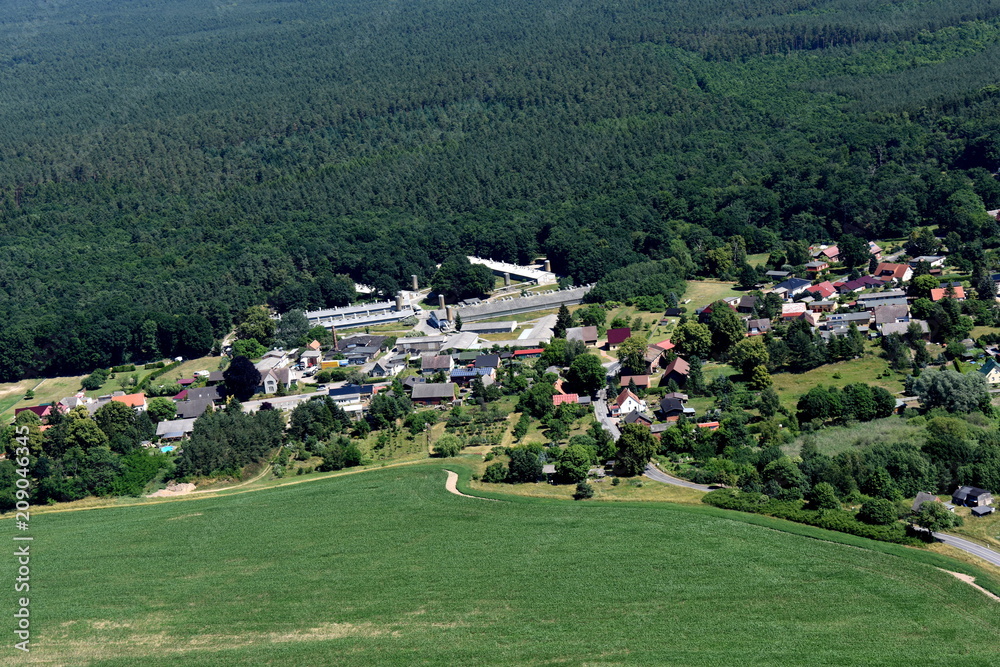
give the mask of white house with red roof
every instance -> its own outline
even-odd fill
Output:
[[[628,389],[626,387],[618,396],[615,401],[610,405],[611,417],[622,417],[634,411],[644,412],[646,408],[646,404],[641,399]]]

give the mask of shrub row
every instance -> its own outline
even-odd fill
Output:
[[[173,362],[165,366],[160,362],[159,370],[155,371],[143,379],[137,386],[135,390],[137,392],[142,391],[153,383],[152,381],[170,371],[180,366],[182,362]]]
[[[703,498],[703,502],[721,508],[765,515],[876,540],[907,545],[921,544],[918,539],[907,534],[906,527],[900,523],[881,526],[871,525],[858,521],[852,513],[842,510],[809,510],[804,507],[802,501],[778,501],[760,493],[742,492],[736,489],[720,489],[707,493]]]
[[[125,364],[127,365],[113,366],[110,372],[117,373],[132,372],[136,370],[135,364]]]
[[[159,362],[149,363],[144,365],[144,370],[164,368],[165,364],[161,361]]]

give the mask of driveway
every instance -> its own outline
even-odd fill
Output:
[[[652,463],[648,463],[644,472],[644,476],[658,482],[704,491],[710,491],[712,488],[706,485],[698,484],[674,477],[665,473],[657,468]]]

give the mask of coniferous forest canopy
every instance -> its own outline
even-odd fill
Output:
[[[12,3],[0,17],[0,379],[73,372],[176,351],[196,354],[228,330],[234,313],[266,300],[280,310],[330,305],[336,275],[345,275],[390,294],[417,273],[426,285],[437,262],[461,252],[520,262],[546,252],[556,270],[580,284],[652,259],[663,290],[694,274],[733,277],[712,252],[742,236],[748,252],[767,252],[789,239],[824,240],[849,232],[870,238],[905,235],[915,226],[934,223],[974,244],[998,245],[1000,229],[974,212],[1000,206],[1000,86],[1000,0],[913,2],[852,0],[686,0],[621,3],[527,0],[239,2],[73,0],[65,3]]]

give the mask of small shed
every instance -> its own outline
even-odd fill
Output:
[[[971,512],[972,516],[979,517],[985,516],[990,514],[994,512],[996,508],[989,506],[983,506],[981,507],[975,507],[971,508]]]

